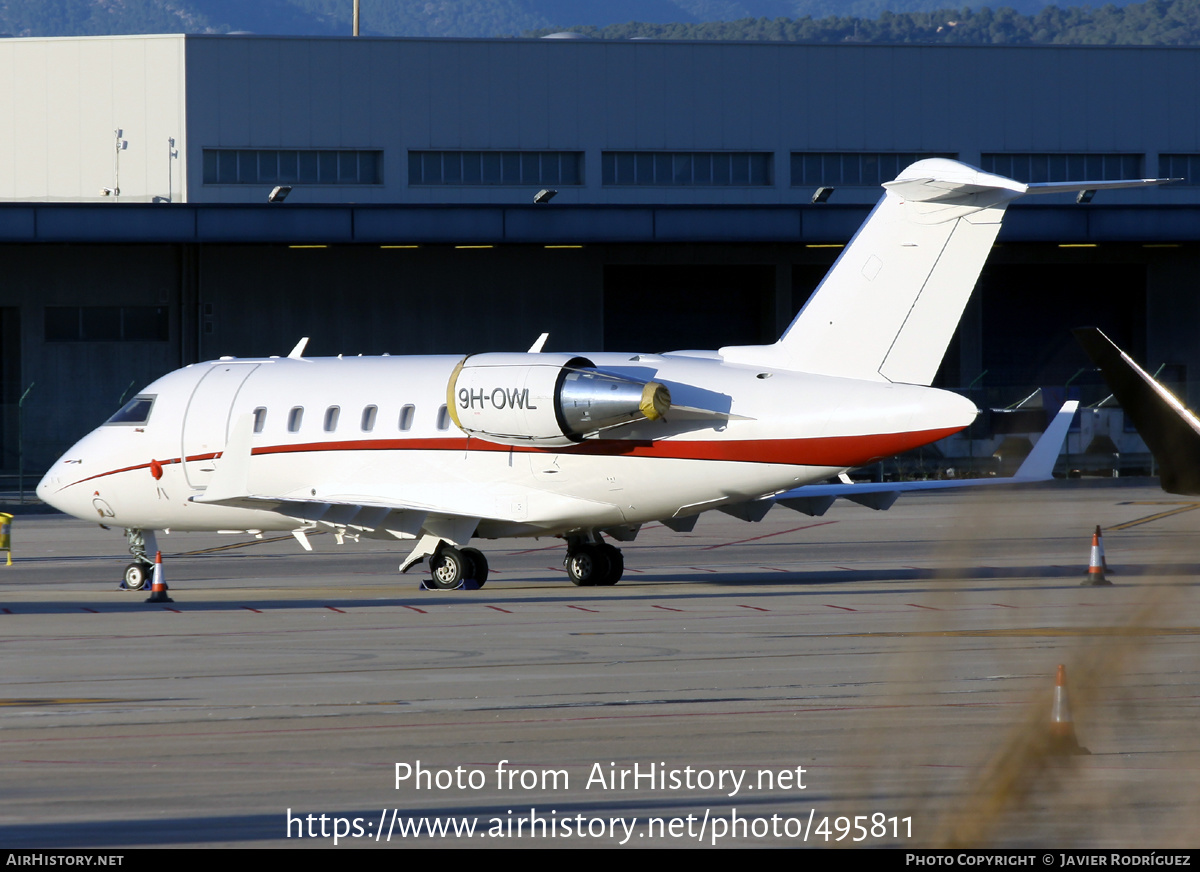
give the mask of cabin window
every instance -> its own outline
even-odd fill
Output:
[[[265,407],[257,407],[253,413],[254,418],[253,425],[253,432],[256,434],[261,433],[264,429],[267,411]]]
[[[407,431],[411,429],[415,412],[415,406],[410,404],[404,406],[401,410],[399,420],[399,429],[402,431]]]
[[[376,405],[368,405],[363,410],[361,424],[361,428],[363,432],[369,432],[373,430],[375,425],[378,410]]]
[[[336,430],[340,413],[340,407],[336,406],[331,406],[327,408],[324,418],[324,432],[332,432]]]
[[[304,411],[303,407],[294,407],[289,411],[288,422],[288,432],[295,433],[299,431],[302,423],[303,415]]]
[[[439,409],[437,419],[437,430],[448,430],[450,422],[448,410],[446,405],[442,405]]]
[[[139,395],[129,401],[105,423],[110,424],[130,424],[134,425],[147,423],[156,395]]]

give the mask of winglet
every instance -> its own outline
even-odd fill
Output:
[[[1099,367],[1110,389],[1152,453],[1159,467],[1161,488],[1168,493],[1192,495],[1200,493],[1200,421],[1166,388],[1139,366],[1101,331],[1093,327],[1073,331],[1093,362]]]
[[[248,492],[248,478],[251,455],[251,440],[253,428],[253,414],[247,413],[238,417],[232,428],[227,444],[220,456],[220,461],[204,493],[193,498],[194,502],[206,503],[232,499],[246,496]]]
[[[549,336],[548,332],[543,332],[529,349],[527,353],[541,353],[544,346]]]
[[[309,337],[302,337],[299,341],[287,356],[290,359],[301,359],[304,351],[309,340]]]
[[[1070,400],[1065,402],[1016,472],[1009,481],[1033,481],[1048,480],[1052,478],[1055,464],[1060,453],[1070,425],[1079,406],[1079,400]]]

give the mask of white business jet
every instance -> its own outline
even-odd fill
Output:
[[[156,380],[55,463],[37,487],[42,500],[77,517],[125,527],[135,561],[124,573],[127,587],[140,588],[152,573],[157,531],[289,531],[308,549],[307,533],[324,529],[345,537],[416,540],[401,572],[428,558],[433,588],[483,585],[489,568],[472,539],[555,536],[565,539],[567,572],[576,585],[612,585],[623,573],[622,553],[602,537],[628,542],[647,521],[687,531],[706,510],[720,509],[747,520],[759,520],[776,500],[811,515],[825,510],[841,486],[806,493],[802,487],[951,435],[972,423],[978,411],[965,397],[929,387],[1011,201],[1025,194],[1140,186],[1164,180],[1027,185],[943,158],[917,162],[900,174],[783,336],[775,344],[656,354],[542,352],[543,337],[526,353],[485,353],[462,356],[304,357],[304,340],[285,358],[219,360],[191,365]],[[884,507],[903,486],[871,487]],[[872,506],[871,495],[846,486],[845,495]]]

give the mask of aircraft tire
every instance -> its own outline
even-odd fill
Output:
[[[461,554],[470,561],[471,569],[467,576],[475,581],[478,587],[482,588],[486,582],[489,572],[489,566],[486,557],[479,549],[473,548],[465,548],[461,550]]]
[[[471,569],[471,560],[461,552],[452,548],[443,548],[437,556],[430,558],[431,584],[435,589],[446,590],[452,590],[458,588]]]
[[[139,562],[134,562],[125,567],[123,580],[127,590],[142,590],[148,586],[153,576],[153,568],[145,564]]]
[[[581,545],[573,551],[568,552],[566,563],[568,575],[573,584],[577,586],[594,586],[603,584],[610,571],[611,562],[608,555],[602,547],[588,543]]]
[[[602,586],[611,586],[617,584],[622,576],[624,568],[623,556],[621,550],[610,544],[606,543],[600,546],[609,561],[609,568],[602,580],[596,583]]]

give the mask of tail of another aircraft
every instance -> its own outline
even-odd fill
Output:
[[[884,196],[779,341],[770,346],[733,346],[719,350],[725,361],[860,379],[930,385],[1000,228],[1007,204],[1026,193],[1047,193],[1156,184],[1166,180],[1142,180],[1039,184],[1019,183],[952,160],[937,158],[914,163],[885,185]]]
[[[1139,434],[1150,449],[1159,467],[1161,487],[1168,493],[1191,495],[1200,494],[1200,421],[1172,393],[1138,365],[1100,330],[1094,327],[1077,329],[1073,332],[1093,362],[1099,367],[1106,382],[1127,416],[1132,420]]]

